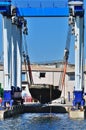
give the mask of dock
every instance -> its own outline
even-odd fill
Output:
[[[1,120],[7,118],[13,117],[20,114],[29,113],[63,113],[61,114],[66,113],[68,113],[69,107],[70,109],[72,105],[68,104],[43,104],[45,105],[38,103],[30,103],[21,105],[12,106],[12,108],[3,110],[0,110],[0,118]]]

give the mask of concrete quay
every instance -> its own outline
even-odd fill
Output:
[[[26,104],[14,106],[8,110],[7,109],[3,110],[0,110],[0,118],[1,120],[7,118],[15,116],[20,114],[27,113],[63,113],[61,114],[66,113],[68,113],[70,119],[71,118],[75,119],[79,118],[84,119],[86,116],[85,117],[86,113],[86,106],[84,110],[85,111],[77,111],[79,110],[75,111],[77,110],[73,111],[70,111],[72,107],[72,104],[55,104],[57,103],[53,104],[44,104],[44,105],[37,103],[30,103]]]
[[[59,104],[55,103],[51,104],[43,104],[45,105],[37,104],[32,104],[34,105],[29,104],[25,104],[25,112],[29,113],[27,112],[32,113],[51,113],[49,112],[54,113],[59,113],[63,114],[64,113],[68,113],[69,118],[74,119],[82,119],[86,118],[86,105],[83,110],[74,109],[76,110],[72,109],[73,107],[72,108],[72,103],[70,102],[66,104]]]
[[[19,114],[28,113],[51,113],[49,112],[56,113],[67,113],[70,106],[65,104],[47,104],[43,105],[38,103],[30,103],[26,104],[14,106],[12,108],[8,109],[0,110],[0,119],[3,119],[15,116]]]
[[[24,113],[24,105],[17,105],[10,108],[11,109],[6,109],[0,110],[0,120],[11,117],[16,116],[16,115]]]

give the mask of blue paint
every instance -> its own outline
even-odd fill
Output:
[[[11,90],[4,90],[4,100],[11,100]]]
[[[6,107],[6,103],[7,103],[11,104],[9,105],[12,106],[14,101],[12,100],[11,95],[11,90],[4,90],[4,98],[2,102],[2,106]]]
[[[65,7],[63,8],[17,8],[17,16],[31,17],[68,17],[69,15],[69,9]]]
[[[23,1],[19,0],[13,0],[12,3],[14,5],[19,8],[21,7],[24,8],[47,8],[45,7],[49,8],[47,7],[53,8],[53,7],[57,8],[58,7],[63,8],[64,7],[68,7],[68,0],[21,0]]]
[[[4,12],[8,13],[10,10],[10,8],[11,2],[7,0],[3,0],[1,1],[0,2],[0,13]]]
[[[73,106],[78,106],[76,105],[84,106],[85,104],[85,100],[83,98],[83,91],[74,91],[74,95]]]
[[[0,6],[0,13],[6,12],[8,10],[5,8],[1,8]]]
[[[63,3],[59,3],[58,1],[54,2],[52,1],[51,5],[50,3],[51,6],[50,7],[46,7],[45,3],[44,5],[45,2],[40,2],[39,0],[38,5],[40,6],[36,7],[33,7],[35,6],[29,7],[24,7],[24,4],[22,7],[18,7],[18,5],[16,5],[17,9],[17,16],[32,17],[68,17],[69,15],[69,11],[67,3],[67,1]],[[1,1],[0,2],[0,8],[1,12],[7,12],[5,11],[9,12],[8,11],[6,7],[10,7],[11,3],[12,2],[7,0],[3,0]],[[28,2],[27,0],[27,5],[31,5],[30,4],[32,3],[30,1],[29,4],[28,3]],[[61,8],[61,5],[65,5],[63,6]],[[57,6],[58,4],[59,6],[60,7]],[[32,5],[34,4],[34,1],[33,4]],[[36,1],[35,4],[36,3],[37,3]]]
[[[79,1],[83,2],[83,0],[67,0],[70,2],[75,1]]]
[[[8,6],[12,3],[6,1],[0,1],[0,6]]]

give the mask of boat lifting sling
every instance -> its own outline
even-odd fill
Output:
[[[27,73],[26,72],[27,76],[27,80],[30,86],[31,85],[33,84],[32,70],[31,69],[30,61],[28,53],[28,49],[26,39],[26,35],[28,34],[27,29],[26,25],[27,27],[27,25],[26,21],[25,21],[23,33],[24,35],[24,45],[23,50],[24,48],[23,55],[24,59],[25,69]],[[28,73],[29,71],[29,75],[28,77]]]
[[[71,25],[68,26],[68,31],[67,36],[66,45],[64,51],[64,55],[62,64],[62,68],[59,82],[59,86],[61,89],[62,91],[63,89],[63,88],[65,81],[65,77],[67,69],[68,62],[69,54],[70,45],[71,37]]]

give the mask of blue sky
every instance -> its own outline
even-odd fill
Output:
[[[65,45],[66,45],[67,34],[68,26],[68,18],[59,18],[53,17],[49,18],[40,17],[42,18],[27,18],[28,23],[28,27],[29,35],[27,36],[27,40],[28,48],[30,59],[32,63],[37,62],[46,62],[62,60],[63,58]],[[74,63],[74,38],[71,39],[70,52],[69,61],[70,63]],[[86,49],[86,45],[85,46],[85,51]],[[34,0],[37,1],[39,0]],[[85,5],[86,7],[86,2]],[[85,18],[86,20],[86,15]],[[23,1],[25,0],[21,0]],[[53,0],[55,1],[57,0]],[[86,44],[86,42],[84,43]],[[85,34],[86,36],[86,33]],[[85,57],[86,59],[86,56]]]
[[[28,42],[28,46],[31,62],[39,62],[54,61],[61,60],[63,57],[64,50],[66,42],[67,33],[68,27],[68,23],[67,25],[68,21],[67,18],[58,18],[54,17],[56,18],[28,18],[28,27],[29,31],[28,40],[27,40]]]

